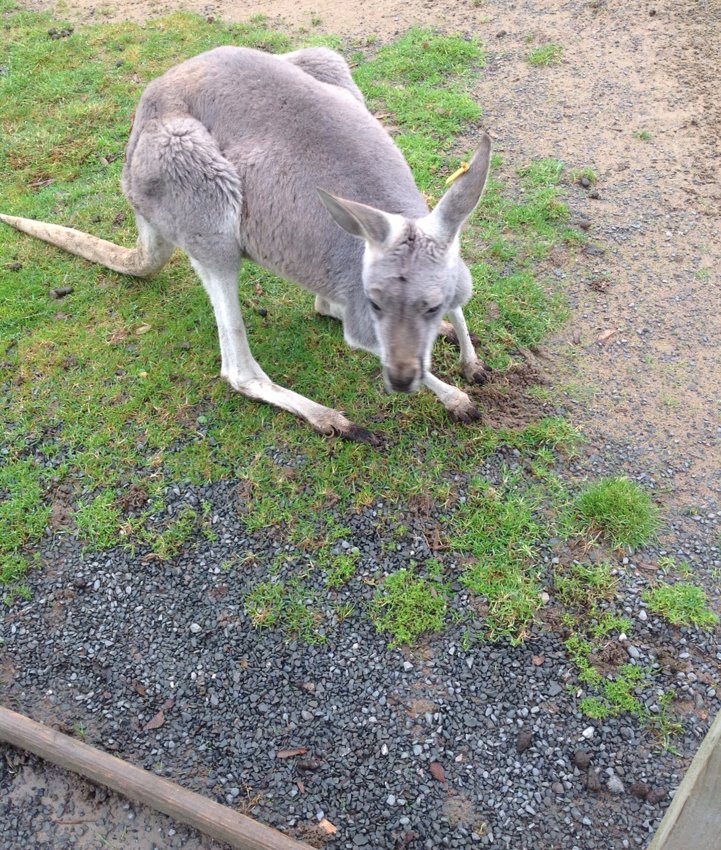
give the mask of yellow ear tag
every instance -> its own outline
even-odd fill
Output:
[[[466,162],[462,162],[459,168],[451,175],[446,179],[445,184],[448,186],[452,184],[457,178],[468,171],[470,167],[470,164]]]

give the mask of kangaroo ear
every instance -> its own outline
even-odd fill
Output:
[[[470,163],[468,170],[458,176],[430,214],[418,223],[427,232],[443,242],[451,242],[459,232],[463,224],[478,203],[485,187],[490,167],[491,149],[491,138],[484,133],[480,143]]]
[[[320,198],[327,210],[338,225],[352,235],[378,245],[382,245],[387,242],[393,229],[393,217],[385,212],[369,206],[340,198],[318,188]]]

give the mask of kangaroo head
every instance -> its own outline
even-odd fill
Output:
[[[431,213],[419,219],[413,220],[358,203],[338,198],[319,190],[323,202],[333,218],[343,229],[366,242],[363,260],[363,284],[364,306],[374,326],[386,386],[390,391],[413,392],[417,390],[430,363],[431,352],[443,316],[448,310],[463,305],[471,295],[471,275],[459,252],[459,231],[480,199],[489,170],[491,143],[485,135],[467,170],[456,179]]]

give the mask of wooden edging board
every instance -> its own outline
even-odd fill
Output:
[[[687,771],[647,850],[721,850],[721,711],[713,723]]]
[[[310,846],[292,839],[278,831],[141,768],[137,767],[19,714],[0,706],[0,739],[98,783],[104,785],[125,796],[161,812],[239,850],[313,850]]]

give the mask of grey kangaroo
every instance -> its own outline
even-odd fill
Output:
[[[247,340],[238,297],[237,273],[244,256],[316,294],[315,311],[342,320],[346,343],[375,353],[381,360],[386,389],[414,393],[422,384],[436,395],[454,420],[468,422],[480,416],[467,393],[438,379],[430,371],[431,350],[439,332],[454,333],[459,344],[462,375],[471,382],[482,382],[485,370],[472,345],[461,308],[471,296],[471,276],[459,253],[459,231],[481,196],[489,169],[491,142],[485,133],[467,171],[457,178],[430,214],[400,151],[367,108],[343,58],[326,48],[311,48],[279,56],[231,46],[217,48],[179,64],[149,84],[141,97],[127,147],[121,186],[135,213],[139,236],[136,249],[123,248],[77,230],[0,214],[6,224],[121,273],[147,278],[163,267],[176,246],[187,252],[214,308],[221,350],[221,376],[240,394],[283,408],[306,420],[317,431],[361,440],[374,438],[338,411],[319,404],[274,383],[254,359]]]

